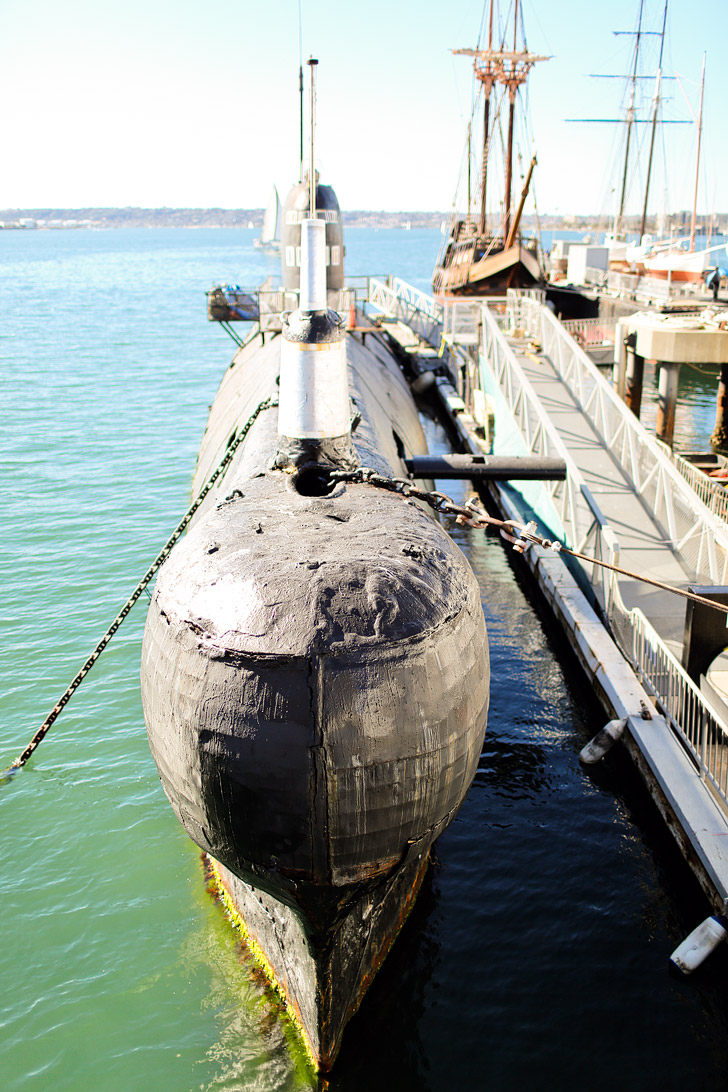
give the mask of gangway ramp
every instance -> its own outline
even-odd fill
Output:
[[[467,450],[483,451],[483,435],[475,430],[476,405],[486,394],[495,418],[494,454],[530,454],[563,459],[568,469],[565,482],[493,484],[499,505],[507,518],[536,521],[538,532],[584,554],[680,588],[728,585],[728,525],[704,505],[654,437],[650,436],[543,301],[539,290],[512,292],[500,300],[437,300],[394,278],[370,283],[369,305],[406,324],[431,348],[422,358],[407,354],[415,369],[438,371],[435,386],[445,411]],[[578,562],[535,545],[523,555],[608,714],[626,723],[624,741],[668,825],[715,910],[724,911],[728,905],[728,727],[724,708],[718,709],[681,665],[686,607],[682,597],[618,575],[593,562]]]

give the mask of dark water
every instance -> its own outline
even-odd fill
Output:
[[[707,1090],[728,1088],[728,952],[721,951],[690,980],[675,979],[668,970],[668,953],[708,911],[627,763],[617,754],[592,774],[579,767],[578,750],[604,720],[552,625],[533,604],[526,578],[495,538],[453,527],[480,580],[491,641],[493,684],[489,730],[476,782],[457,820],[437,844],[437,858],[417,905],[347,1035],[331,1090],[555,1090]],[[0,232],[0,449],[2,453],[2,631],[0,739],[4,766],[20,750],[75,673],[184,510],[207,409],[234,348],[222,331],[204,320],[204,291],[214,279],[256,283],[276,265],[252,249],[252,231]],[[315,1088],[299,1049],[218,907],[207,895],[197,852],[181,831],[162,793],[146,744],[138,692],[138,659],[145,610],[140,603],[26,768],[0,792],[3,945],[0,975],[0,1087],[11,1092],[92,1092]],[[346,239],[349,272],[393,271],[426,289],[439,238],[437,232],[360,232]],[[693,400],[697,432],[710,433],[711,383],[697,380]]]

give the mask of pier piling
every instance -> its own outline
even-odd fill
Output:
[[[726,418],[726,411],[728,400],[728,363],[721,363],[716,404],[716,416],[715,427],[710,439],[714,448],[723,451],[728,450],[728,422]]]
[[[658,391],[658,401],[656,423],[656,437],[672,447],[673,443],[680,363],[659,361],[658,366],[659,370]]]
[[[637,338],[635,333],[630,333],[625,340],[627,360],[624,400],[626,404],[639,420],[641,409],[641,403],[644,369],[644,357],[636,353],[636,346]]]

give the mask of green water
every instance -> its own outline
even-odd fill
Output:
[[[673,979],[666,968],[669,952],[708,910],[632,776],[618,758],[590,776],[578,764],[578,748],[601,724],[602,715],[499,541],[454,528],[481,581],[491,640],[494,678],[489,733],[474,788],[456,822],[438,843],[438,857],[414,912],[347,1034],[331,1090],[576,1089],[711,1089],[724,1087],[728,1068],[725,952],[689,982]],[[0,736],[3,766],[21,750],[92,649],[185,509],[206,412],[234,348],[224,332],[204,319],[204,291],[215,280],[256,283],[276,265],[252,249],[252,232],[235,231],[0,232],[0,450],[2,454]],[[138,689],[142,599],[25,769],[0,789],[3,946],[0,967],[0,1087],[5,1092],[178,1092],[316,1087],[287,1026],[206,886],[197,851],[182,832],[160,788],[146,742]],[[349,272],[393,270],[425,289],[438,243],[437,232],[358,232],[347,238]]]

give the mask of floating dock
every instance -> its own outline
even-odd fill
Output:
[[[728,525],[699,498],[663,446],[648,434],[586,353],[542,301],[539,291],[510,292],[503,299],[439,301],[391,277],[367,283],[369,308],[418,374],[414,389],[432,386],[464,449],[475,453],[524,454],[563,458],[568,472],[564,482],[493,483],[490,488],[503,515],[524,522],[535,520],[539,534],[556,539],[583,554],[684,590],[693,588],[719,601],[728,596]],[[699,881],[714,912],[724,914],[728,897],[728,699],[708,665],[726,644],[725,615],[638,580],[532,545],[524,554],[545,599],[561,625],[604,708],[610,734],[621,737],[686,859]],[[713,644],[701,640],[710,630]]]

